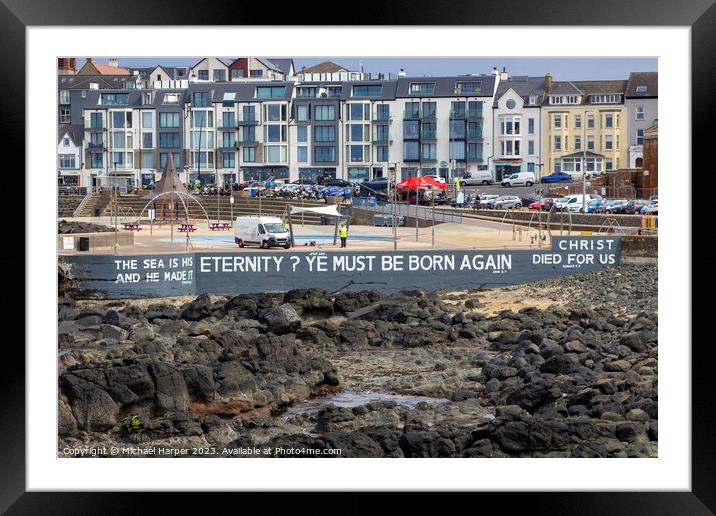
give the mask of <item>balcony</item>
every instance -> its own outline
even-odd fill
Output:
[[[377,123],[388,123],[390,120],[390,114],[388,113],[382,113],[374,112],[372,118],[372,122]]]
[[[437,158],[433,156],[434,157],[428,156],[421,156],[420,161],[422,163],[433,163],[437,162]]]
[[[85,131],[86,130],[104,130],[104,129],[103,125],[92,124],[91,122],[86,122],[84,126]]]
[[[485,117],[483,117],[483,112],[480,110],[469,110],[468,113],[467,118],[470,120],[481,120]]]
[[[466,111],[460,110],[456,111],[450,111],[450,118],[453,119],[465,119],[466,117]]]
[[[230,151],[234,150],[237,146],[235,141],[233,142],[223,142],[219,143],[218,148],[218,150],[225,151]]]
[[[259,123],[258,119],[255,117],[251,117],[249,118],[245,118],[237,120],[237,126],[258,125]]]
[[[481,131],[468,131],[466,137],[467,140],[476,141],[482,141],[483,139],[483,135]]]
[[[421,134],[421,141],[428,142],[433,142],[437,141],[437,133],[433,131],[426,131]]]
[[[404,156],[403,159],[404,162],[418,162],[422,159],[418,156],[414,156],[410,157],[408,156]]]
[[[220,123],[218,127],[219,130],[224,130],[228,131],[237,129],[237,125],[236,121],[232,121],[232,123],[230,124],[226,124]]]
[[[386,135],[373,135],[372,142],[372,143],[377,144],[388,144],[390,138]]]
[[[244,137],[239,140],[238,140],[236,145],[237,147],[242,146],[254,146],[258,144],[257,138],[253,137]]]
[[[95,143],[89,142],[87,146],[88,150],[104,150],[104,144],[103,142]]]
[[[425,110],[421,112],[420,120],[425,121],[432,121],[436,120],[436,111],[434,110]]]
[[[403,113],[403,120],[416,120],[414,121],[420,120],[420,111],[418,110],[405,110]]]
[[[484,159],[482,155],[474,155],[468,154],[466,160],[468,162],[479,163],[483,163]]]

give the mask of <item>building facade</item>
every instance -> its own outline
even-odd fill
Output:
[[[626,111],[624,101],[626,81],[587,81],[553,82],[549,73],[546,77],[545,94],[542,110],[544,173],[564,172],[581,175],[583,168],[589,174],[600,174],[626,166],[628,142]]]
[[[625,97],[628,128],[628,168],[642,168],[644,164],[644,155],[643,148],[645,131],[657,121],[658,117],[658,72],[632,72],[627,82]]]

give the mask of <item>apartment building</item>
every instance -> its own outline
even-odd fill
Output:
[[[645,133],[657,120],[658,116],[658,72],[631,72],[627,83],[625,96],[628,130],[628,168],[643,168],[644,157],[643,148]]]
[[[583,81],[552,81],[551,75],[547,74],[545,79],[545,98],[542,107],[544,174],[556,172],[580,173],[584,162],[584,170],[589,173],[599,173],[627,166],[628,135],[626,111],[624,100],[627,80]]]
[[[542,105],[545,99],[545,77],[514,76],[500,80],[495,97],[492,112],[494,130],[492,144],[494,154],[490,164],[494,180],[499,183],[506,175],[521,172],[533,172],[538,179],[542,171]]]

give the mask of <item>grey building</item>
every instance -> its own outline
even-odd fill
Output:
[[[643,140],[645,130],[654,124],[658,118],[658,72],[631,72],[628,80],[625,93],[625,101],[627,113],[628,137],[628,162],[629,168],[641,168],[643,164]]]

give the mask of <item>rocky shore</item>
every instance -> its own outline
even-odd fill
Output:
[[[58,221],[58,234],[75,234],[105,232],[115,232],[114,228],[109,226],[97,224],[91,222],[81,221],[67,221],[63,219]]]
[[[387,295],[376,291],[330,294],[318,288],[274,294],[110,301],[83,301],[59,297],[59,456],[70,456],[68,449],[115,446],[121,451],[111,456],[131,456],[127,449],[186,449],[190,454],[227,455],[221,451],[242,448],[257,451],[240,456],[258,456],[260,448],[324,451],[339,449],[342,457],[655,457],[658,449],[658,371],[657,266],[627,266],[506,289],[426,293],[416,290]]]

